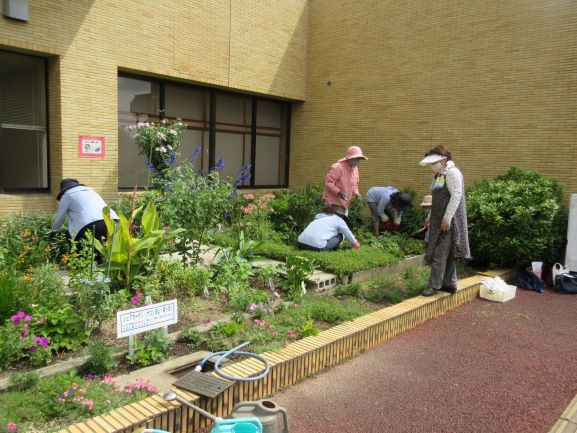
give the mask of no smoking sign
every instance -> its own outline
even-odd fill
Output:
[[[79,136],[78,143],[78,151],[80,157],[92,157],[103,158],[105,155],[105,137],[89,136]]]

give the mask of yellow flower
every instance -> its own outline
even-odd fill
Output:
[[[28,230],[24,230],[26,231],[21,232],[21,236],[24,238],[26,238],[30,236],[31,234],[32,233]]]

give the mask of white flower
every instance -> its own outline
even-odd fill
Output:
[[[177,136],[177,132],[173,129],[172,128],[169,132],[175,136]]]
[[[171,145],[167,145],[168,150],[172,150],[173,149]]]
[[[158,150],[160,151],[158,152],[165,153],[167,152],[167,149],[163,146],[161,146]]]

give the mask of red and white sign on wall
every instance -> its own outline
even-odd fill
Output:
[[[90,157],[103,158],[105,155],[105,137],[87,136],[79,136],[78,143],[78,147],[79,157]]]

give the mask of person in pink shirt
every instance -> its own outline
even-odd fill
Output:
[[[333,164],[326,176],[323,198],[326,204],[332,208],[335,213],[347,215],[350,202],[353,196],[359,196],[358,183],[359,182],[358,165],[361,160],[369,159],[363,155],[360,147],[356,146],[350,146],[346,152],[346,157],[339,160]]]

